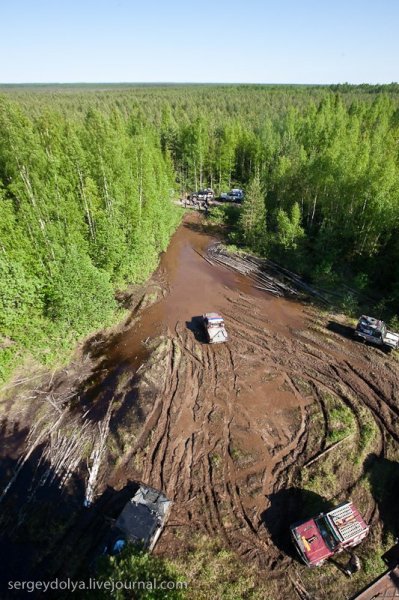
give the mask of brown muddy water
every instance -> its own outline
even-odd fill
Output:
[[[303,307],[295,302],[275,297],[256,289],[245,276],[217,265],[211,265],[200,255],[206,255],[206,250],[217,238],[201,231],[199,215],[189,213],[182,224],[173,236],[166,252],[162,254],[157,273],[165,283],[165,294],[163,298],[142,312],[138,321],[122,335],[109,355],[110,363],[114,361],[130,362],[135,366],[148,355],[142,342],[163,334],[170,334],[175,330],[177,323],[190,323],[192,318],[211,311],[223,312],[225,307],[229,305],[229,292],[241,293],[261,301],[265,309],[265,323],[270,323],[274,329],[285,331],[303,327],[304,321]]]

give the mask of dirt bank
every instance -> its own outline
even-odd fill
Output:
[[[131,481],[140,480],[163,489],[174,501],[172,516],[155,552],[169,557],[187,550],[194,531],[219,537],[244,560],[258,563],[261,577],[273,576],[281,581],[281,589],[297,594],[295,583],[300,577],[315,597],[330,598],[338,578],[344,598],[361,585],[363,574],[349,582],[335,566],[328,566],[316,576],[303,569],[292,555],[287,534],[290,522],[325,505],[352,497],[375,527],[373,534],[360,552],[370,553],[392,529],[386,502],[377,502],[376,464],[382,473],[396,459],[399,440],[398,359],[353,341],[341,318],[322,315],[313,308],[254,289],[246,277],[210,263],[203,258],[213,238],[202,231],[196,215],[189,216],[175,234],[141,305],[131,314],[130,325],[117,335],[90,340],[83,352],[87,367],[71,369],[78,381],[70,385],[73,407],[96,425],[109,415],[109,434],[96,488],[97,506],[88,514],[76,509],[72,523],[53,540],[54,553],[85,538],[81,557],[89,555],[103,530],[102,514],[111,512],[107,490],[125,490]],[[223,313],[231,342],[215,347],[206,344],[197,317],[211,309]],[[15,459],[26,443],[25,431],[30,425],[14,414],[7,424],[7,444],[11,447],[10,427],[13,422],[18,441],[2,458]],[[46,384],[48,391],[63,379],[61,374]],[[71,495],[79,506],[82,494],[76,488]],[[318,455],[337,441],[341,443],[318,459]],[[52,573],[61,569],[59,561],[55,561]],[[90,534],[94,526],[98,530],[94,540]],[[4,526],[8,536],[9,520]]]

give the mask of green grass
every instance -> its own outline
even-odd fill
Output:
[[[377,437],[378,433],[378,427],[373,417],[370,412],[367,408],[363,406],[359,406],[359,416],[361,421],[361,425],[359,435],[358,456],[357,454],[356,460],[359,462],[372,447],[374,442]]]
[[[303,469],[302,480],[302,486],[305,491],[309,491],[322,497],[330,496],[332,492],[337,486],[337,478],[328,464],[326,462],[318,464],[317,462],[310,472],[308,469]],[[308,506],[309,510],[312,506],[311,504]]]
[[[213,467],[217,469],[217,468],[221,466],[222,460],[221,456],[217,453],[215,452],[210,455],[210,460]]]
[[[348,436],[356,432],[356,420],[351,409],[341,400],[333,394],[324,392],[322,395],[327,415],[328,425],[327,444],[335,443],[342,440]]]
[[[12,345],[4,348],[0,348],[0,385],[4,383],[9,379],[16,368],[22,365],[29,357],[40,365],[51,367],[58,366],[70,359],[72,353],[79,342],[87,337],[94,329],[89,322],[85,331],[78,332],[69,327],[67,323],[55,322],[45,318],[32,316],[29,322],[23,323],[15,334]],[[101,326],[106,328],[116,324],[128,313],[124,309],[117,308]]]
[[[190,548],[172,559],[166,559],[145,553],[136,551],[133,547],[126,548],[119,556],[104,558],[99,566],[98,578],[103,581],[111,579],[115,580],[144,581],[164,581],[187,582],[187,589],[173,590],[166,595],[164,591],[142,590],[136,591],[136,600],[156,600],[166,598],[173,600],[258,600],[275,600],[278,596],[278,583],[272,580],[268,581],[261,575],[254,564],[244,562],[231,551],[223,546],[221,540],[199,535],[190,536]],[[116,600],[130,599],[129,592],[119,591],[112,597]],[[98,599],[110,597],[99,593]]]

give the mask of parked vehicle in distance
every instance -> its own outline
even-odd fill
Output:
[[[369,528],[352,502],[345,502],[328,512],[320,514],[312,519],[294,524],[290,528],[293,541],[300,556],[306,565],[313,567],[320,566],[329,558],[345,549],[358,545],[368,534]]]
[[[228,335],[225,326],[223,317],[218,313],[214,312],[210,312],[203,315],[203,321],[207,337],[208,343],[222,343],[228,341]]]
[[[388,351],[399,348],[399,334],[387,330],[385,322],[368,316],[362,315],[359,320],[354,333],[355,337],[360,338],[367,342],[371,343],[375,345],[384,347]]]
[[[239,189],[232,189],[231,191],[227,193],[222,193],[219,198],[223,201],[240,202],[244,199],[244,194],[243,190]]]
[[[170,513],[172,502],[161,492],[155,489],[145,485],[140,485],[138,490],[125,506],[111,530],[104,552],[111,555],[118,554],[125,547],[126,543],[130,542],[148,551],[152,551],[165,525]]]
[[[190,199],[195,200],[214,200],[215,196],[214,191],[210,188],[206,188],[190,194]]]

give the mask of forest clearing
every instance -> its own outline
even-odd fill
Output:
[[[0,46],[0,600],[345,600],[399,599],[399,175],[399,2],[250,1],[154,2],[61,0],[57,2],[2,2]]]
[[[277,296],[257,288],[252,279],[212,260],[216,237],[204,231],[200,216],[190,213],[177,230],[154,275],[144,286],[136,287],[129,301],[134,308],[122,326],[88,337],[67,366],[54,371],[22,372],[7,385],[2,405],[2,494],[1,527],[6,577],[77,577],[92,560],[113,516],[119,512],[137,480],[162,490],[173,500],[171,515],[154,554],[188,576],[190,598],[271,598],[349,598],[386,568],[380,556],[393,545],[399,516],[396,502],[399,452],[398,357],[354,341],[346,318],[317,308],[307,301]],[[349,498],[354,501],[371,528],[370,536],[356,550],[363,568],[350,579],[341,570],[349,558],[344,555],[314,571],[299,563],[289,538],[289,524]],[[213,309],[223,314],[229,334],[229,343],[209,346],[197,317]],[[233,572],[220,563],[224,552],[232,552]],[[91,501],[90,509],[82,506],[85,498]]]

